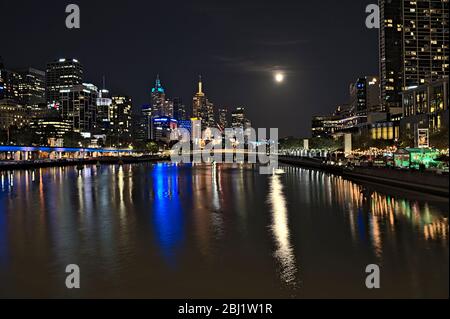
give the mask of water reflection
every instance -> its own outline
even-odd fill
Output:
[[[448,223],[448,208],[430,200],[373,186],[354,183],[333,175],[287,166],[285,175],[265,176],[250,167],[238,165],[198,165],[144,164],[139,165],[86,166],[80,173],[74,168],[55,168],[2,173],[0,178],[0,281],[6,289],[0,289],[0,297],[26,297],[65,297],[67,293],[63,288],[65,265],[72,263],[80,264],[91,284],[83,290],[81,297],[104,297],[113,292],[113,297],[146,297],[209,298],[214,297],[241,298],[320,297],[316,291],[328,291],[327,297],[361,297],[360,271],[369,263],[381,262],[385,280],[396,285],[394,289],[380,291],[380,296],[408,297],[427,296],[438,297],[448,295]],[[42,276],[37,279],[28,268],[32,264]]]
[[[277,248],[275,252],[275,256],[280,264],[280,276],[282,281],[286,284],[295,287],[296,283],[297,266],[296,265],[294,253],[290,240],[289,222],[288,213],[285,196],[283,192],[283,186],[280,179],[280,176],[275,175],[270,178],[270,187],[269,200],[272,210],[272,223],[271,228]]]
[[[176,165],[163,164],[159,164],[154,167],[152,174],[153,180],[153,187],[152,191],[154,195],[153,202],[154,223],[157,238],[163,254],[171,266],[175,266],[175,262],[176,248],[181,242],[184,236],[183,231],[183,219],[184,211],[180,202],[179,191],[178,174]]]

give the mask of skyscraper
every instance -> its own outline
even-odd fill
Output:
[[[187,112],[184,104],[181,98],[176,97],[176,98],[173,99],[173,116],[176,120],[180,121],[183,120],[187,120],[188,118]]]
[[[380,58],[381,94],[383,109],[389,111],[402,106],[401,92],[409,88],[434,81],[449,75],[449,0],[427,0],[413,1],[391,0],[380,0]]]
[[[242,107],[238,107],[232,114],[231,112],[231,117],[232,121],[231,122],[231,126],[234,128],[244,128],[246,124],[245,110],[246,109]]]
[[[155,85],[152,89],[151,98],[151,103],[153,117],[154,116],[160,117],[165,116],[172,116],[173,112],[173,103],[167,100],[165,90],[162,85],[159,75],[158,75],[156,80]]]
[[[20,75],[19,86],[19,98],[21,103],[25,106],[32,109],[36,109],[45,106],[45,72],[32,68],[22,69],[16,71]]]
[[[403,53],[402,48],[403,27],[402,10],[402,0],[379,0],[380,12],[380,65],[381,87],[381,99],[383,111],[389,112],[390,108],[397,108],[401,106],[402,78],[403,80],[402,67],[402,57]]]
[[[223,108],[219,109],[219,121],[218,123],[221,130],[223,130],[227,128],[229,128],[228,112],[228,108]]]
[[[19,102],[19,91],[20,75],[14,71],[8,70],[5,67],[2,60],[0,60],[0,100],[5,99],[11,100],[15,102]]]
[[[47,104],[56,107],[60,103],[60,99],[59,95],[61,90],[71,90],[73,86],[78,86],[82,85],[83,81],[83,68],[81,64],[78,60],[74,59],[60,59],[50,63],[48,63],[46,71],[46,98]]]
[[[350,112],[355,115],[364,116],[371,112],[377,112],[381,111],[380,100],[380,86],[378,77],[374,76],[365,76],[367,77],[358,78],[356,82],[350,85]]]
[[[96,101],[97,113],[97,133],[103,134],[105,135],[109,133],[111,120],[110,117],[110,109],[112,105],[112,100],[109,91],[105,89],[99,90],[99,95]]]
[[[132,114],[132,101],[130,97],[124,96],[112,96],[112,104],[110,107],[110,134],[116,146],[122,146],[119,144],[130,142],[131,136]]]
[[[64,89],[59,92],[59,98],[61,102],[60,110],[62,118],[71,122],[74,131],[82,133],[90,132],[94,132],[97,126],[96,119],[96,103],[98,95],[98,89],[94,86],[90,84],[83,84]]]
[[[215,116],[214,111],[214,105],[209,101],[207,97],[203,91],[203,84],[201,76],[198,85],[198,91],[195,95],[193,99],[193,117],[201,119],[202,124],[202,128],[212,128],[216,126]]]
[[[404,63],[403,70],[404,74],[403,85],[403,90],[423,84],[435,81],[449,75],[449,0],[422,0],[420,1],[403,1],[403,18],[404,24],[403,35],[404,41],[403,45]]]
[[[152,109],[151,105],[143,105],[141,108],[142,120],[145,124],[145,138],[146,140],[150,140],[152,136],[152,127],[153,123],[152,118],[153,118],[152,113]]]

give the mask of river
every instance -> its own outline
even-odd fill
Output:
[[[272,176],[260,175],[258,169],[250,166],[226,165],[175,166],[169,163],[149,164],[88,166],[80,172],[75,167],[41,169],[0,173],[0,297],[7,298],[414,298],[449,297],[448,198],[440,198],[367,184],[357,184],[327,173],[284,165],[285,174]],[[371,264],[379,265],[381,272],[381,289],[369,290],[366,286],[366,267]],[[66,286],[66,265],[77,264],[81,272],[81,289],[69,290]]]

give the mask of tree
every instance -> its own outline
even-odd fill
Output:
[[[155,154],[159,152],[159,146],[156,142],[152,141],[151,141],[147,143],[145,147],[147,151],[151,153],[151,154]]]
[[[0,130],[0,144],[7,144],[8,142],[8,134],[6,130]]]
[[[81,134],[76,132],[69,132],[64,135],[64,145],[65,147],[74,148],[78,148],[78,147],[86,145],[86,141],[85,140]]]
[[[449,147],[449,131],[448,127],[444,127],[444,128],[431,134],[430,137],[430,143],[432,147],[439,149],[448,149]]]
[[[10,127],[9,133],[10,135],[10,140],[13,144],[23,146],[30,146],[34,145],[39,144],[39,137],[34,130],[27,126],[20,128],[16,126],[12,126],[14,127]]]
[[[343,142],[342,138],[336,138],[338,139],[333,138],[319,137],[315,137],[317,138],[312,138],[310,141],[310,148],[313,149],[321,150],[325,150],[333,152],[338,150],[343,149]]]

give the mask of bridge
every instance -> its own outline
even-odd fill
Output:
[[[24,161],[44,159],[56,160],[65,158],[74,159],[78,159],[93,158],[102,156],[119,157],[124,155],[129,156],[140,152],[128,149],[107,149],[85,148],[75,148],[53,147],[33,147],[11,146],[0,146],[0,160],[9,161]]]

